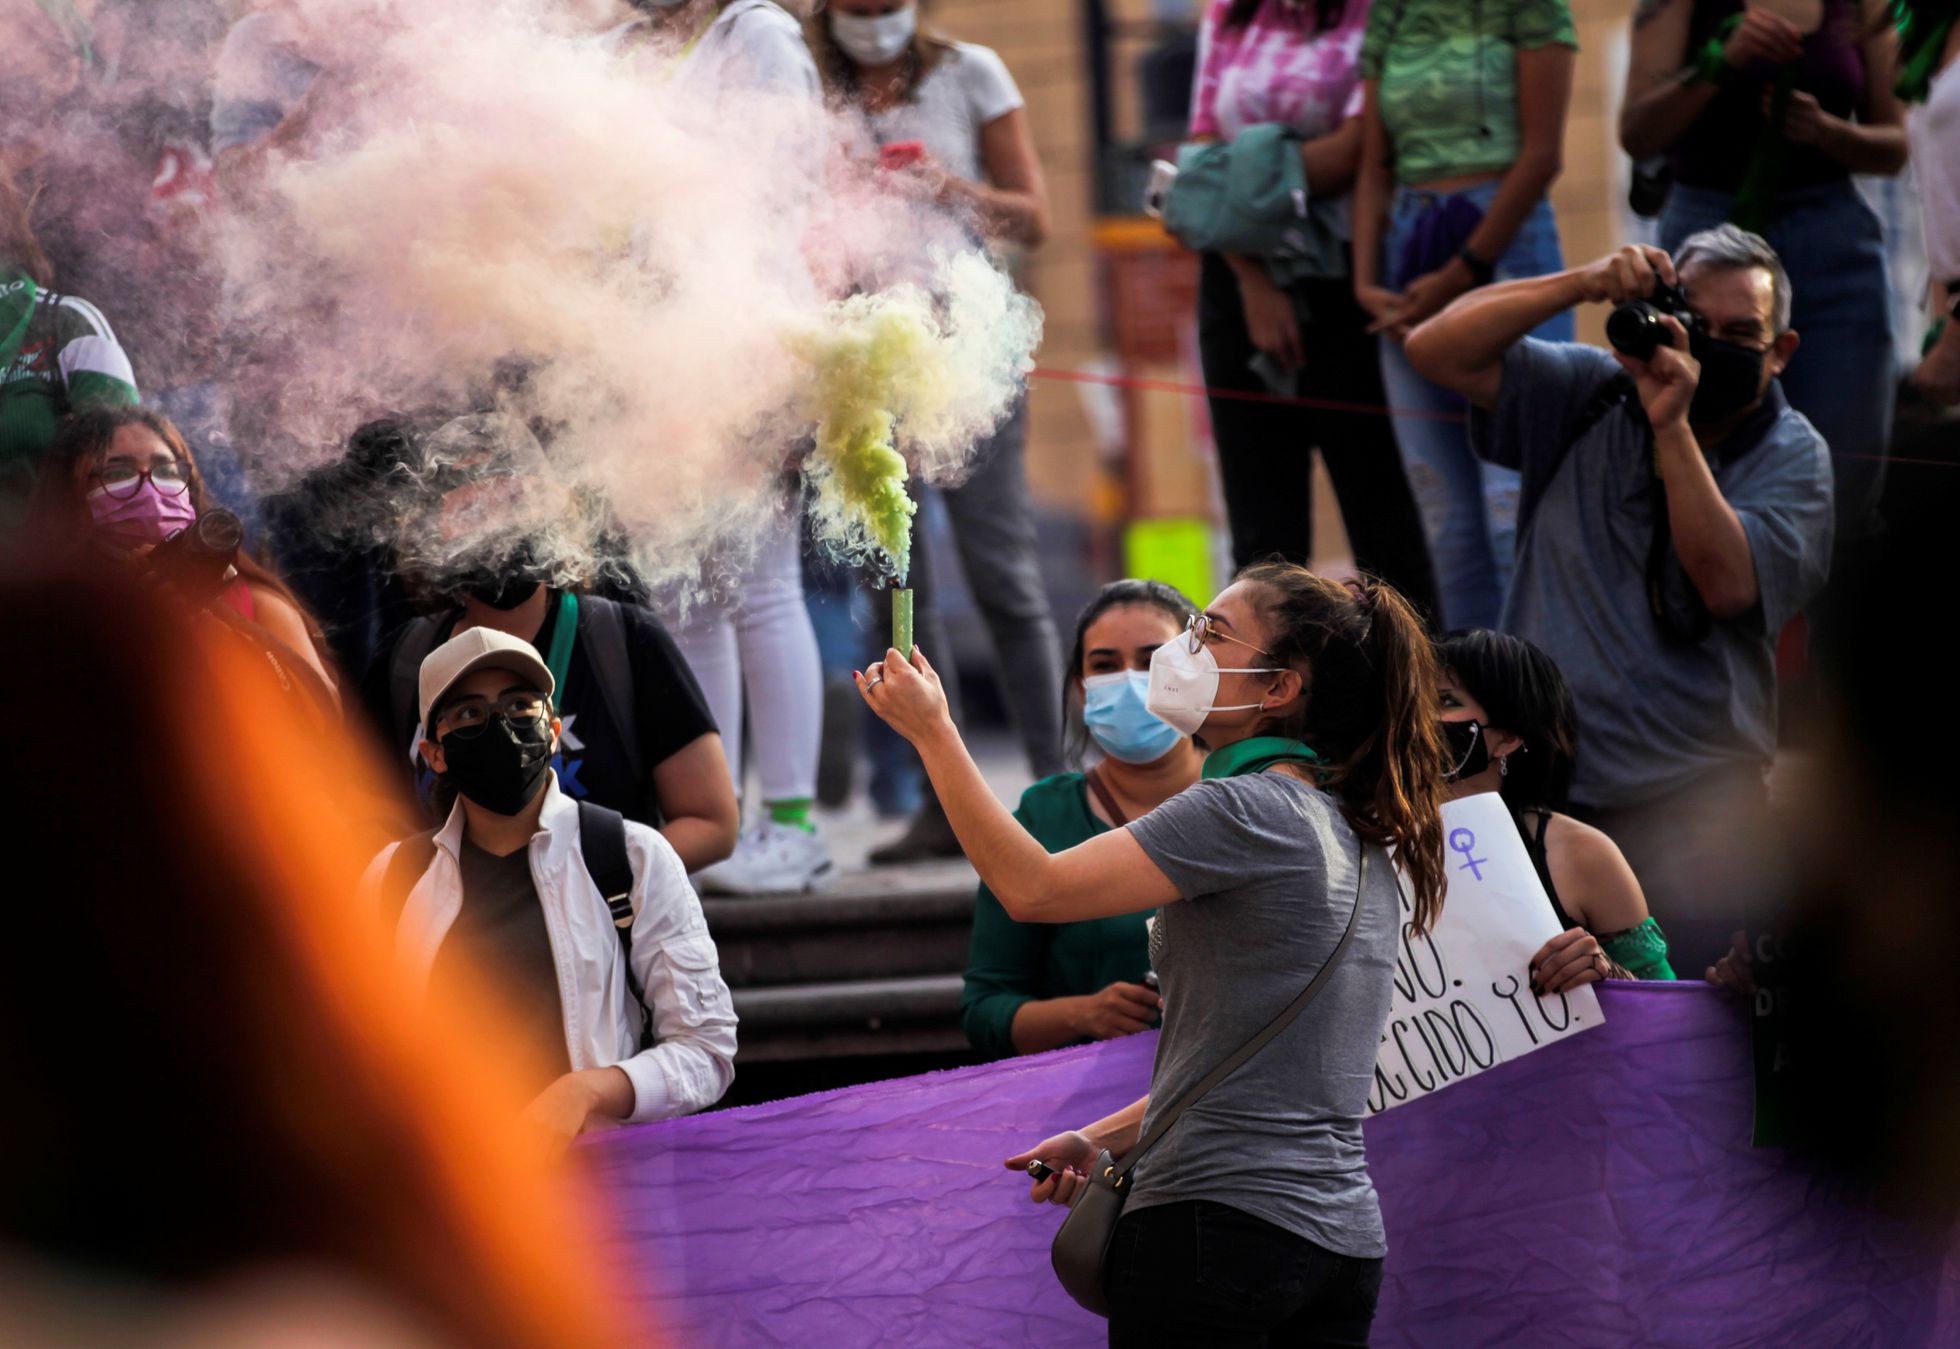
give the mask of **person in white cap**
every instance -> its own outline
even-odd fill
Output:
[[[490,628],[471,628],[431,651],[419,670],[419,709],[428,734],[421,751],[457,798],[442,827],[388,846],[368,869],[369,896],[393,909],[396,954],[427,997],[446,996],[452,968],[464,962],[492,976],[534,1061],[551,1072],[527,1114],[562,1141],[588,1129],[686,1114],[718,1101],[733,1079],[736,1018],[699,902],[671,845],[653,829],[562,793],[549,766],[561,729],[552,709],[553,676],[529,642]]]

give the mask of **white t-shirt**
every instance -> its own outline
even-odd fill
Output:
[[[982,181],[980,133],[985,126],[1025,104],[1008,68],[991,48],[957,41],[951,51],[944,53],[915,91],[915,98],[868,117],[874,135],[880,144],[919,140],[947,172],[966,181]]]
[[[1907,121],[1910,152],[1921,201],[1926,246],[1933,278],[1948,285],[1960,280],[1960,59],[1955,59],[1934,77],[1926,103],[1910,110]]]
[[[805,96],[815,105],[822,102],[822,84],[797,19],[771,0],[736,0],[723,9],[685,60],[682,72],[683,87],[690,91],[707,90],[711,98],[738,91],[762,91],[787,97]]]

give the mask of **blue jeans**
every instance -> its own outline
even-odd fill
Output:
[[[1519,476],[1515,471],[1481,462],[1470,449],[1463,399],[1419,376],[1409,364],[1399,343],[1384,339],[1379,342],[1383,380],[1390,407],[1398,414],[1393,418],[1398,447],[1425,530],[1437,585],[1440,628],[1495,627],[1510,578],[1515,547]],[[1509,280],[1545,274],[1564,266],[1550,202],[1541,200],[1524,221],[1507,251],[1495,262],[1495,278]],[[1440,200],[1437,193],[1401,187],[1392,205],[1383,275],[1390,276],[1417,221]],[[1573,317],[1567,312],[1543,323],[1532,335],[1550,340],[1571,341],[1575,332]],[[1456,193],[1487,209],[1498,187],[1495,179]]]
[[[1841,545],[1876,532],[1899,368],[1890,318],[1890,281],[1882,231],[1878,219],[1849,180],[1781,194],[1767,237],[1791,278],[1793,324],[1801,344],[1780,379],[1786,398],[1820,431],[1833,455],[1837,539]],[[1732,209],[1732,194],[1675,185],[1660,220],[1660,244],[1672,254],[1691,233],[1723,223]]]

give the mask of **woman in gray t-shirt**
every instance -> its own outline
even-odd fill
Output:
[[[1350,589],[1287,563],[1251,567],[1152,662],[1149,709],[1208,748],[1203,780],[1129,825],[1050,856],[995,799],[958,738],[929,662],[888,658],[858,678],[867,703],[917,747],[967,855],[1011,916],[1022,921],[1072,921],[1161,908],[1157,965],[1166,1007],[1149,1096],[1102,1121],[1052,1137],[1006,1164],[1017,1169],[1038,1158],[1059,1174],[1034,1186],[1034,1199],[1067,1202],[1101,1148],[1120,1158],[1161,1111],[1277,1016],[1327,961],[1354,915],[1353,945],[1308,1012],[1183,1114],[1139,1165],[1104,1269],[1113,1344],[1214,1342],[1223,1336],[1364,1343],[1387,1250],[1377,1202],[1366,1170],[1360,1125],[1390,996],[1405,876],[1416,929],[1426,931],[1442,904],[1442,766],[1435,657],[1417,616],[1394,590],[1370,581]],[[1362,851],[1393,847],[1396,863],[1377,855],[1361,880]]]

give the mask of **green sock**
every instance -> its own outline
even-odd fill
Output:
[[[796,798],[784,800],[764,802],[774,823],[800,829],[807,833],[815,833],[816,827],[811,817],[813,802],[812,798]]]

